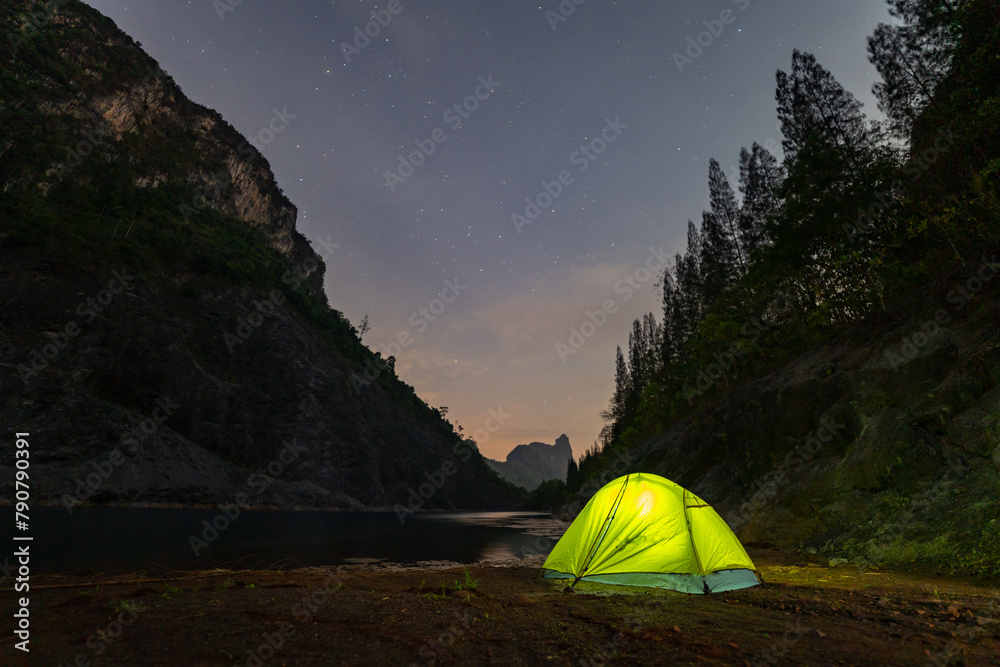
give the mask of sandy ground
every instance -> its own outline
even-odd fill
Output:
[[[581,583],[570,593],[566,583],[536,577],[541,558],[461,566],[444,562],[402,567],[376,562],[285,571],[210,571],[152,578],[135,575],[108,577],[37,576],[32,578],[30,656],[15,650],[12,618],[17,598],[10,588],[0,591],[3,618],[0,664],[23,665],[459,665],[587,664],[846,665],[1000,665],[1000,592],[972,581],[810,564],[778,551],[750,550],[769,586],[710,596],[692,596],[666,591]]]

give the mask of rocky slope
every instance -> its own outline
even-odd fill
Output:
[[[302,278],[317,295],[322,294],[323,262],[295,227],[297,210],[281,191],[264,156],[215,111],[190,101],[164,70],[110,20],[75,0],[54,3],[14,0],[0,10],[0,17],[13,52],[5,55],[4,108],[15,124],[33,120],[38,129],[59,135],[51,142],[40,132],[19,134],[8,125],[2,172],[5,192],[15,182],[47,191],[62,184],[95,185],[101,177],[89,171],[98,162],[103,168],[123,159],[132,168],[135,188],[148,189],[170,182],[187,184],[186,197],[172,202],[177,213],[187,219],[209,208],[239,219],[263,235],[267,243],[302,273]]]
[[[554,446],[539,442],[519,445],[508,454],[504,462],[487,459],[487,463],[505,480],[531,491],[538,487],[542,482],[553,479],[557,479],[565,481],[569,462],[572,457],[572,450],[567,436],[564,434],[556,439]]]
[[[509,505],[518,495],[489,469],[478,452],[359,341],[349,322],[326,305],[323,259],[295,229],[296,209],[279,190],[264,156],[215,112],[191,102],[143,50],[107,19],[80,2],[42,3],[19,0],[0,7],[0,26],[13,50],[0,53],[0,338],[0,423],[5,433],[30,432],[33,498],[72,505],[81,502],[255,503],[284,507],[482,508]],[[2,456],[0,495],[12,497],[13,456]],[[14,440],[4,435],[2,449],[10,454]]]
[[[789,546],[869,565],[918,565],[963,571],[997,573],[1000,552],[1000,301],[982,291],[980,304],[961,297],[961,286],[983,287],[974,274],[1000,277],[1000,266],[988,256],[982,265],[968,264],[969,275],[956,278],[954,291],[929,297],[939,308],[869,340],[853,340],[815,351],[762,378],[732,390],[699,413],[627,451],[610,453],[609,467],[560,512],[570,519],[602,483],[628,471],[648,471],[673,479],[712,503],[744,542]]]

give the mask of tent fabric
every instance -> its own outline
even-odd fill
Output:
[[[706,593],[744,588],[758,584],[755,566],[736,536],[717,512],[701,498],[668,479],[647,473],[625,475],[610,482],[595,494],[566,531],[544,563],[542,576],[624,585],[659,587],[691,593]]]
[[[705,594],[706,588],[712,593],[752,587],[760,583],[755,573],[748,569],[720,571],[703,576],[699,575],[658,573],[637,573],[594,575],[586,575],[580,580],[598,583],[670,589],[689,594]],[[545,574],[545,578],[560,579],[576,579],[574,575],[551,571]]]

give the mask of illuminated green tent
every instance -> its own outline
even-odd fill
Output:
[[[640,473],[621,477],[607,484],[595,494],[566,531],[544,563],[542,577],[562,578],[610,584],[656,587],[696,594],[742,589],[761,583],[754,564],[736,536],[717,512],[700,498],[672,481],[656,475]]]

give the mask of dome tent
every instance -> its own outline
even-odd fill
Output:
[[[542,577],[574,579],[573,585],[582,580],[610,584],[665,588],[687,593],[700,594],[747,588],[762,582],[752,561],[736,536],[717,512],[699,497],[670,480],[649,473],[634,473],[612,480],[594,495],[560,539],[543,565]]]

